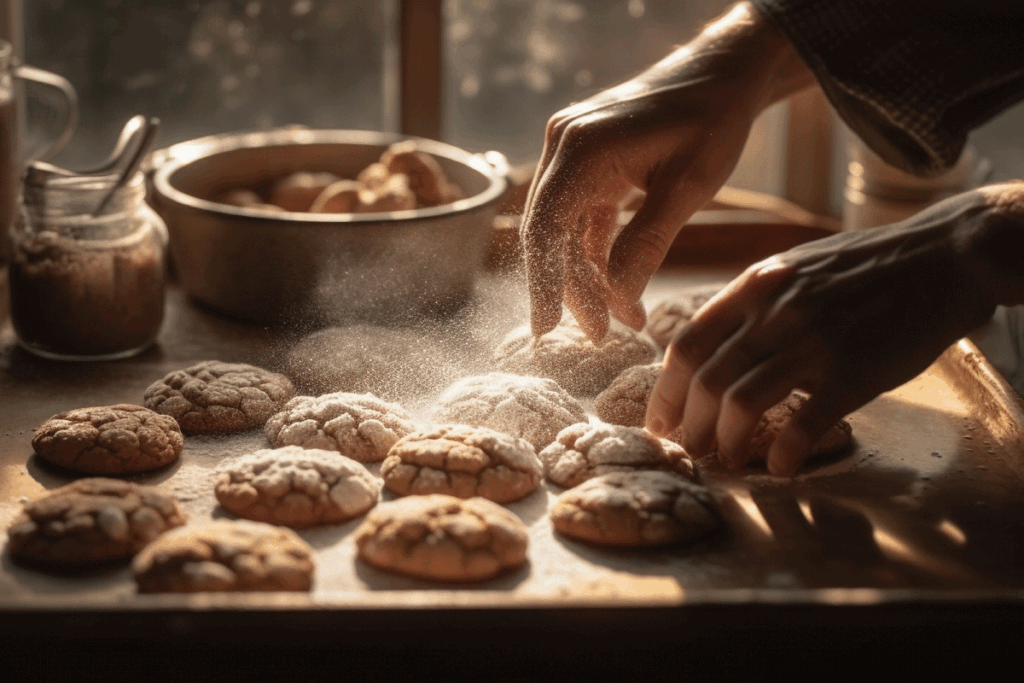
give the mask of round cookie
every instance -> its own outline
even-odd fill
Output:
[[[178,458],[183,448],[184,439],[178,424],[173,418],[137,405],[121,404],[112,406],[80,408],[55,415],[36,428],[32,440],[32,447],[40,458],[69,469],[90,474],[123,474],[153,470],[168,464]]]
[[[628,426],[641,427],[645,424],[647,404],[661,370],[661,363],[639,365],[628,368],[618,375],[594,400],[595,412],[600,419],[613,424]]]
[[[614,425],[581,423],[562,430],[555,441],[539,453],[548,480],[565,488],[575,487],[589,479],[609,473],[642,470],[656,470],[671,471],[691,479],[694,475],[693,464],[680,446],[668,440],[660,439],[643,428]]]
[[[673,297],[659,301],[649,314],[644,330],[662,350],[666,349],[673,338],[701,307],[722,289],[722,285],[709,285],[683,290]]]
[[[290,212],[306,212],[325,188],[340,180],[339,176],[326,172],[295,172],[276,180],[270,188],[268,202]]]
[[[550,513],[553,526],[558,532],[579,540],[615,546],[652,546],[694,540],[714,530],[719,524],[712,497],[707,489],[673,474],[655,471],[615,472],[591,479],[563,493],[556,501]]]
[[[458,381],[446,389],[435,402],[434,417],[439,421],[487,427],[527,440],[539,451],[553,441],[561,429],[587,419],[583,406],[552,379],[502,373],[490,373],[482,376],[468,377]]]
[[[415,141],[404,141],[390,146],[381,157],[380,163],[392,176],[400,174],[407,176],[409,187],[419,207],[429,207],[454,201],[462,196],[458,188],[450,183],[438,162],[430,155],[418,150]],[[366,174],[376,176],[379,171]]]
[[[399,495],[449,494],[463,499],[478,496],[500,503],[515,501],[536,490],[542,477],[542,467],[533,446],[525,440],[487,428],[462,425],[441,425],[429,430],[411,433],[392,446],[380,469],[386,488]]]
[[[806,402],[808,398],[805,393],[794,391],[784,400],[764,413],[757,426],[751,441],[751,459],[762,461],[766,460],[769,448],[788,421]],[[849,448],[852,443],[852,428],[848,420],[842,419],[830,428],[815,445],[811,453],[811,457],[838,453]]]
[[[167,530],[184,524],[187,517],[173,497],[156,488],[119,480],[96,477],[81,479],[52,491],[26,504],[22,512],[12,523],[8,530],[8,549],[12,557],[27,563],[68,566],[80,566],[122,560],[130,557]]]
[[[217,520],[202,525],[184,527],[165,534],[142,550],[132,561],[132,572],[140,593],[180,593],[214,591],[308,591],[312,585],[314,566],[312,548],[291,530],[248,520]]]
[[[184,433],[220,433],[244,431],[263,426],[269,417],[279,411],[285,402],[294,396],[294,389],[290,380],[283,375],[245,364],[232,364],[215,361],[205,361],[183,370],[173,371],[147,388],[144,397],[144,406],[176,419]]]
[[[276,449],[266,449],[222,462],[218,467],[214,493],[224,509],[244,518],[292,527],[302,527],[342,522],[361,514],[377,503],[381,486],[379,480],[367,471],[363,465],[334,451],[288,446]]]
[[[359,557],[364,561],[381,569],[428,579],[455,581],[471,581],[491,578],[506,568],[516,567],[525,563],[528,540],[527,528],[517,516],[493,502],[477,497],[466,500],[440,494],[426,496],[412,496],[381,504],[371,511],[355,533]]]
[[[598,344],[590,340],[575,320],[567,317],[554,330],[538,339],[534,337],[529,326],[522,326],[509,333],[494,352],[498,370],[511,373],[551,378],[571,394],[577,396],[592,396],[603,390],[624,369],[634,365],[652,363],[659,351],[650,339],[614,321],[605,337]]]
[[[279,447],[291,445],[335,451],[363,463],[382,461],[397,440],[415,430],[412,419],[401,406],[383,401],[372,394],[360,394],[338,392],[317,397],[301,396],[290,400],[280,412],[266,422],[266,435],[272,446]]]
[[[443,377],[446,367],[437,361],[443,356],[431,340],[416,330],[361,324],[327,328],[307,336],[291,348],[286,361],[286,371],[303,391],[316,395],[332,392],[370,393],[389,401],[436,391],[444,382]]]

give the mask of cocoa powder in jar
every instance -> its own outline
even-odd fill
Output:
[[[134,355],[154,341],[163,320],[165,295],[165,247],[161,219],[140,201],[136,204],[121,205],[118,213],[94,219],[90,216],[34,217],[30,206],[25,209],[14,231],[10,276],[11,318],[21,345],[42,356],[64,359],[109,359]]]

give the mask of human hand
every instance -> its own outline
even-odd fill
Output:
[[[756,116],[771,103],[813,82],[812,76],[787,40],[745,1],[705,29],[693,41],[633,79],[556,113],[548,123],[544,149],[526,204],[521,235],[530,290],[533,333],[541,335],[558,325],[563,300],[592,339],[602,339],[608,328],[608,311],[637,330],[644,325],[645,313],[639,298],[678,231],[690,216],[717,192],[734,168]],[[631,222],[618,234],[618,204],[634,186],[648,193]]]
[[[945,201],[901,223],[866,231],[842,233],[800,246],[753,265],[704,306],[673,340],[648,405],[647,426],[661,436],[682,425],[683,445],[694,459],[716,450],[724,464],[738,469],[750,459],[749,440],[762,414],[797,388],[811,394],[768,450],[767,467],[773,474],[791,476],[810,454],[815,443],[837,421],[876,396],[911,379],[927,367],[948,346],[990,318],[997,304],[1020,303],[1024,288],[1024,209],[1024,184],[1014,183],[965,193]]]

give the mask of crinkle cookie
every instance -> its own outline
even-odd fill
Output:
[[[441,425],[429,430],[415,432],[404,437],[392,446],[381,467],[381,475],[387,488],[400,495],[447,494],[463,498],[480,496],[501,504],[517,500],[536,490],[542,477],[542,467],[533,446],[525,440],[487,428],[462,425]]]
[[[561,429],[587,419],[583,406],[552,379],[502,373],[490,373],[482,376],[467,377],[454,383],[439,396],[435,405],[434,417],[439,421],[487,427],[527,440],[539,451],[553,441]]]
[[[437,360],[443,356],[431,341],[415,330],[360,324],[350,326],[326,328],[308,336],[295,345],[288,354],[286,372],[303,390],[316,395],[332,392],[371,393],[389,401],[436,391],[443,383],[444,367]]]
[[[565,488],[574,487],[589,479],[608,473],[642,470],[657,470],[670,471],[693,479],[693,465],[682,447],[668,440],[660,439],[643,428],[614,425],[581,423],[562,430],[555,441],[539,453],[548,480]]]
[[[515,514],[488,500],[477,497],[466,500],[440,494],[426,496],[412,496],[381,504],[371,511],[355,533],[359,557],[364,561],[381,569],[428,579],[456,581],[472,581],[490,578],[507,568],[516,567],[525,563],[528,538],[526,526]]]
[[[625,370],[603,391],[595,398],[594,405],[596,414],[600,419],[612,424],[635,427],[644,427],[646,420],[646,412],[649,399],[661,370],[661,363],[634,366]],[[665,437],[678,444],[682,439],[681,432],[677,430]]]
[[[669,473],[654,471],[615,472],[591,479],[563,493],[556,501],[550,513],[553,526],[558,532],[579,540],[615,546],[650,546],[694,540],[709,533],[719,525],[719,518],[714,511],[714,500],[706,488]]]
[[[648,315],[648,319],[644,330],[661,349],[666,349],[673,338],[701,307],[722,289],[722,285],[709,285],[680,291],[676,296],[659,301]]]
[[[794,391],[783,401],[770,409],[762,416],[751,440],[752,450],[751,455],[754,460],[766,460],[769,448],[783,428],[797,410],[801,408],[807,400],[807,395],[800,392]],[[849,422],[844,419],[833,425],[815,445],[812,451],[812,456],[835,454],[847,449],[852,443],[852,428]]]
[[[8,548],[13,558],[29,563],[68,566],[80,566],[129,558],[167,530],[185,524],[186,516],[174,498],[154,487],[106,478],[85,478],[54,490],[26,504],[22,512],[12,523],[8,530]]]
[[[376,462],[384,459],[388,451],[398,439],[414,431],[415,426],[411,418],[401,406],[383,401],[372,394],[360,394],[338,392],[317,397],[301,396],[290,400],[280,412],[266,422],[266,435],[271,445],[278,447],[291,445],[337,451],[360,462]]]
[[[132,571],[140,593],[228,591],[308,591],[312,585],[314,565],[312,548],[291,530],[259,522],[244,520],[218,520],[201,525],[184,527],[165,534],[142,550],[132,561]]]
[[[575,320],[567,317],[551,332],[539,338],[534,337],[529,326],[522,326],[510,332],[496,349],[495,360],[499,370],[510,373],[551,378],[572,395],[581,396],[592,396],[600,392],[624,369],[634,365],[651,363],[658,354],[658,349],[650,339],[613,320],[606,337],[596,344],[590,340]]]
[[[215,495],[225,509],[243,518],[294,527],[301,527],[342,522],[361,514],[377,503],[381,487],[379,480],[367,471],[363,465],[334,451],[285,446],[277,449],[266,449],[222,462],[218,468]]]
[[[75,471],[93,474],[120,474],[148,471],[164,466],[178,458],[183,448],[184,439],[178,424],[174,419],[137,405],[121,404],[110,406],[81,408],[54,415],[35,429],[32,441],[33,449],[40,458]]]
[[[245,364],[232,364],[215,361],[206,361],[185,369],[172,372],[148,387],[144,396],[144,404],[155,411],[175,418],[185,433],[219,433],[243,431],[263,426],[269,417],[279,411],[284,403],[294,396],[294,389],[290,380],[283,375]]]

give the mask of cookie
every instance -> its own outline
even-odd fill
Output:
[[[565,488],[574,487],[589,479],[609,473],[642,470],[656,470],[671,471],[691,479],[694,475],[693,465],[683,449],[673,442],[659,438],[642,428],[603,424],[580,423],[562,430],[555,441],[539,453],[548,480]]]
[[[706,488],[669,473],[654,471],[615,472],[591,479],[563,493],[556,501],[550,512],[551,521],[558,532],[578,540],[614,546],[651,546],[691,541],[706,535],[718,527],[719,521],[711,494]]]
[[[429,430],[415,432],[404,437],[392,446],[380,469],[386,488],[399,495],[449,494],[463,499],[478,496],[500,503],[515,501],[536,490],[542,477],[542,467],[533,446],[525,440],[487,428],[462,425],[441,425]]]
[[[595,412],[600,419],[612,424],[627,426],[641,427],[645,424],[647,405],[655,384],[661,372],[661,363],[632,366],[621,372],[594,400]]]
[[[806,403],[808,395],[795,391],[780,403],[766,411],[759,421],[751,441],[752,449],[751,454],[752,460],[766,461],[770,447],[791,417]],[[831,427],[815,445],[810,457],[837,454],[848,449],[852,443],[852,426],[844,418]]]
[[[127,559],[166,531],[185,524],[186,516],[174,498],[155,487],[107,478],[85,478],[54,490],[26,504],[22,512],[12,523],[8,530],[8,549],[12,557],[25,563],[74,567]]]
[[[40,458],[69,469],[90,474],[122,474],[147,471],[159,468],[176,460],[182,451],[184,440],[178,424],[173,418],[137,405],[121,404],[111,406],[80,408],[55,415],[36,428],[32,440],[32,447]]]
[[[360,394],[337,392],[316,397],[302,396],[290,400],[280,412],[267,421],[265,433],[274,448],[291,445],[336,451],[362,463],[382,461],[396,441],[416,429],[412,419],[400,405],[383,401],[372,394]]]
[[[644,330],[662,350],[666,349],[673,338],[701,307],[722,289],[722,285],[709,285],[685,290],[672,297],[659,301],[649,313]]]
[[[439,163],[430,155],[418,150],[415,141],[405,141],[391,145],[381,157],[380,164],[393,176],[399,174],[408,177],[408,185],[419,206],[428,207],[451,202],[461,197],[461,191],[449,182]],[[368,180],[379,182],[379,170],[367,172]]]
[[[551,378],[573,396],[593,396],[603,390],[623,370],[634,365],[652,363],[659,351],[650,339],[614,321],[605,337],[598,343],[591,341],[574,319],[565,317],[553,331],[539,338],[534,337],[529,326],[522,326],[509,333],[494,352],[498,370],[509,373]]]
[[[387,400],[398,400],[434,392],[445,383],[444,376],[448,366],[437,361],[444,356],[431,339],[412,329],[396,328],[364,324],[327,328],[307,336],[292,347],[286,359],[286,372],[302,390],[314,396],[332,392],[370,393]]]
[[[525,563],[528,540],[527,527],[513,513],[488,500],[477,497],[466,500],[441,494],[412,496],[381,504],[371,511],[354,534],[359,556],[365,562],[381,569],[428,579],[454,581],[471,581],[491,578],[505,569],[520,566]]]
[[[245,364],[232,364],[215,361],[205,361],[183,370],[174,371],[148,387],[144,395],[144,405],[159,413],[174,417],[185,433],[216,433],[239,432],[263,426],[271,415],[277,413],[288,400],[294,396],[294,389],[290,380],[283,375]]]
[[[183,527],[165,534],[147,546],[134,558],[131,569],[140,593],[183,593],[213,591],[307,591],[311,588],[314,572],[313,549],[291,530],[248,520],[218,520],[201,525]]]
[[[334,451],[287,446],[279,449],[265,449],[223,462],[218,466],[214,493],[222,506],[234,514],[248,519],[293,527],[302,527],[343,522],[365,512],[377,503],[381,486],[379,480],[367,471],[363,465]]]
[[[295,172],[281,178],[274,182],[270,189],[268,197],[268,202],[290,212],[306,212],[325,188],[340,180],[338,176],[325,172]]]
[[[490,373],[485,375],[463,378],[447,388],[436,400],[433,417],[440,422],[457,423],[490,428],[527,440],[539,451],[551,443],[562,429],[587,419],[585,411],[581,404],[553,380],[505,373]]]

